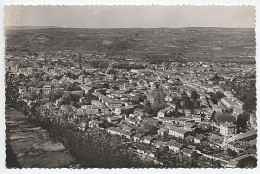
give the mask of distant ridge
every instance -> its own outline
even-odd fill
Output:
[[[5,26],[5,29],[21,30],[34,29],[44,29],[57,28],[61,28],[63,27],[53,26]]]
[[[147,60],[147,58],[154,59],[163,59],[179,60],[183,58],[191,60],[222,62],[255,62],[255,29],[239,29],[209,28],[152,28],[148,29],[120,28],[109,29],[79,28],[40,28],[36,27],[36,29],[24,29],[10,30],[6,29],[5,35],[6,39],[6,51],[18,54],[29,52],[41,52],[69,50],[97,54],[95,53],[110,55],[127,56],[140,59]]]
[[[69,27],[51,26],[5,26],[5,29],[23,30],[30,29],[46,29],[57,28],[74,29],[142,29],[140,30],[145,29],[203,29],[221,29],[229,30],[236,29],[236,30],[243,29],[255,29],[253,28],[240,28],[220,27],[178,27],[174,28],[168,27],[162,27],[140,28],[124,28],[126,27],[120,28],[98,28],[76,27]]]

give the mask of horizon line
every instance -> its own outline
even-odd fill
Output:
[[[190,28],[215,28],[238,29],[255,29],[255,27],[227,27],[209,26],[193,26],[175,27],[99,27],[101,28],[95,27],[76,27],[58,26],[46,25],[46,26],[28,25],[7,25],[9,26],[4,26],[4,28],[9,27],[37,27],[42,28],[46,27],[59,28],[67,28],[84,29],[173,29]]]

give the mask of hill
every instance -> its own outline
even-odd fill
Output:
[[[6,51],[17,52],[22,51],[39,52],[68,50],[90,52],[88,53],[98,52],[103,54],[124,55],[129,55],[135,58],[145,58],[149,57],[157,59],[158,58],[175,59],[182,58],[194,60],[223,61],[229,60],[232,61],[243,61],[255,62],[255,33],[254,29],[213,28],[166,28],[146,29],[142,28],[104,29],[67,28],[36,28],[31,29],[6,29],[5,33],[6,39]]]

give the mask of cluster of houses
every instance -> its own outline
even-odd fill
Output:
[[[74,123],[78,119],[78,128],[84,131],[90,128],[104,129],[109,133],[113,135],[118,135],[137,145],[138,144],[137,152],[143,155],[145,154],[153,158],[155,157],[155,149],[160,148],[162,149],[167,148],[175,153],[181,153],[191,158],[198,153],[203,154],[198,147],[204,146],[215,147],[222,149],[229,148],[243,154],[247,149],[240,144],[251,142],[251,149],[256,148],[253,145],[257,133],[253,128],[251,131],[241,134],[236,134],[236,124],[225,122],[218,124],[211,120],[214,112],[221,113],[228,109],[231,109],[232,115],[236,117],[243,112],[243,107],[244,103],[233,96],[232,92],[223,90],[217,85],[212,85],[209,80],[214,74],[207,71],[215,64],[204,63],[186,64],[181,66],[182,69],[178,71],[175,64],[172,64],[173,69],[166,69],[164,64],[155,66],[155,70],[148,66],[146,69],[131,69],[129,72],[124,69],[116,69],[116,73],[109,73],[108,69],[111,69],[111,64],[107,69],[93,68],[66,67],[59,66],[56,68],[47,64],[40,68],[43,72],[41,75],[49,77],[49,81],[42,87],[31,86],[27,87],[23,86],[19,86],[21,96],[24,96],[32,91],[42,92],[47,104],[52,91],[59,90],[63,93],[69,93],[64,88],[52,86],[62,83],[77,83],[80,88],[75,91],[69,91],[81,95],[76,107],[72,105],[58,105],[61,98],[51,104],[55,108],[63,115],[70,110],[71,116],[65,118]],[[156,116],[152,116],[144,112],[141,106],[144,106],[146,102],[154,103],[154,98],[151,93],[159,83],[165,95],[164,101],[166,106],[157,112]],[[190,98],[192,91],[196,91],[200,97],[198,99],[200,107],[195,109],[188,109],[183,107],[183,102],[181,99],[184,91]],[[16,61],[9,57],[7,64],[10,71],[17,75],[22,74],[27,77],[35,73],[32,67],[19,68],[19,66],[10,66]],[[222,92],[225,96],[219,100],[217,104],[213,104],[209,93],[218,91]],[[92,99],[90,104],[84,104],[84,96],[93,90],[91,94],[96,99]],[[182,114],[178,116],[172,116],[169,114],[177,111]],[[176,107],[175,99],[180,99],[180,107]],[[72,78],[67,75],[69,73],[74,74],[78,78]],[[232,164],[235,164],[239,158],[233,159]],[[253,150],[249,155],[255,155]],[[57,80],[57,76],[61,76],[60,80]],[[58,60],[53,63],[57,64]]]

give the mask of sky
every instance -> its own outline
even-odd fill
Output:
[[[255,28],[255,8],[252,6],[5,6],[5,26],[52,26],[78,28],[162,28],[166,27],[170,28],[193,27],[212,27],[235,28]]]

